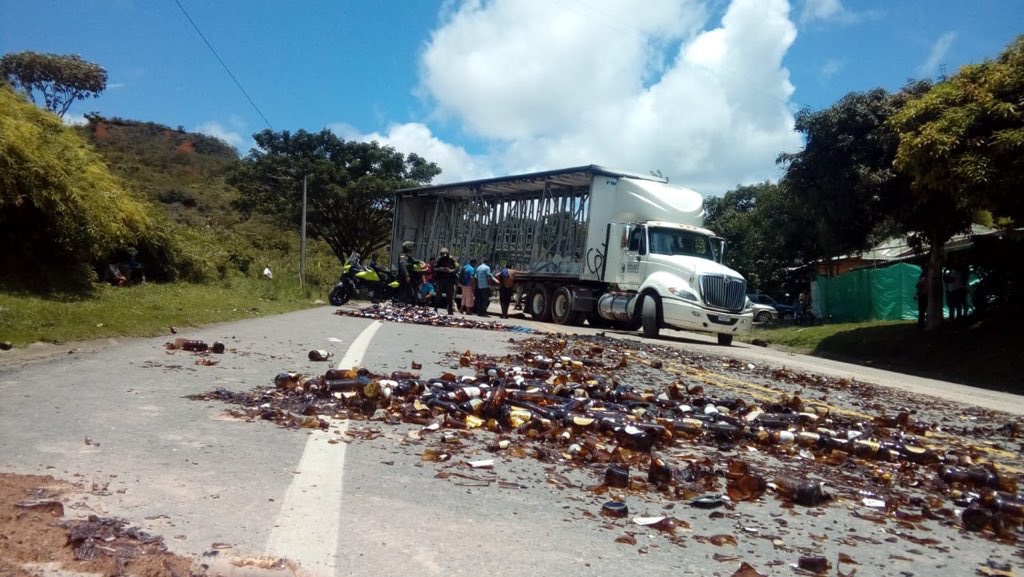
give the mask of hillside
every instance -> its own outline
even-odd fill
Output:
[[[266,216],[245,216],[231,206],[240,193],[226,181],[240,161],[237,151],[225,142],[211,136],[175,129],[155,123],[89,115],[88,124],[77,128],[95,147],[113,173],[121,178],[127,188],[156,207],[160,207],[169,219],[180,226],[187,244],[193,247],[193,255],[204,261],[210,276],[225,278],[236,272],[252,277],[269,264],[273,270],[291,275],[298,269],[299,238],[296,231],[282,229]],[[333,284],[340,266],[325,244],[319,241],[309,241],[307,255],[307,281],[315,287]]]
[[[130,189],[155,204],[162,205],[173,222],[195,226],[231,226],[240,220],[229,205],[238,195],[238,191],[226,183],[226,178],[240,160],[237,152],[229,145],[214,137],[172,129],[160,124],[89,115],[87,124],[78,128],[93,144],[115,174],[121,177]]]

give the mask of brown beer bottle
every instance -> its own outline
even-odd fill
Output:
[[[812,507],[820,504],[826,500],[826,496],[820,483],[815,481],[805,481],[789,476],[779,475],[775,480],[778,494],[787,500],[794,502],[798,504]]]

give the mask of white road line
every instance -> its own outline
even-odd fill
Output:
[[[303,568],[311,573],[327,577],[335,577],[342,503],[343,471],[346,449],[346,443],[330,444],[326,441],[335,434],[318,430],[309,436],[297,468],[297,473],[287,491],[281,508],[270,534],[266,548],[267,555],[289,558],[301,564]],[[359,365],[381,323],[375,320],[353,342],[339,364],[338,368],[349,368]],[[341,421],[337,427],[343,434],[347,427],[347,421]]]
[[[382,324],[380,321],[373,321],[353,342],[344,356],[338,364],[338,368],[350,368],[359,364],[366,352],[373,337]]]

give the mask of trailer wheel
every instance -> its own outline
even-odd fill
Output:
[[[542,284],[538,284],[534,288],[529,298],[529,312],[534,320],[545,322],[550,322],[552,319],[552,292],[549,286]]]
[[[565,286],[556,289],[553,294],[551,305],[551,312],[552,320],[557,324],[563,325],[567,324],[573,312],[572,309],[573,299],[571,291]]]
[[[647,295],[643,297],[641,315],[643,335],[648,338],[656,338],[659,336],[660,326],[658,315],[658,303],[655,296]]]
[[[721,333],[717,333],[717,339],[719,344],[725,346],[731,345],[733,338],[733,334]]]
[[[552,319],[555,323],[563,325],[580,325],[583,319],[581,313],[573,310],[574,298],[571,289],[563,286],[556,289],[552,297],[551,312]]]

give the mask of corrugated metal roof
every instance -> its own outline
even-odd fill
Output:
[[[581,166],[554,170],[461,182],[434,185],[398,190],[395,195],[407,197],[428,195],[464,198],[477,195],[497,197],[543,191],[547,184],[569,188],[587,188],[594,175],[605,175],[615,177],[626,177],[667,183],[665,179],[643,174],[614,170],[596,165]]]

